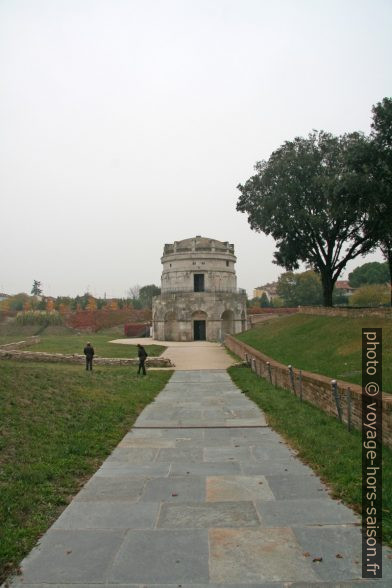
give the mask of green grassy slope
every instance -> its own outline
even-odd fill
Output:
[[[0,367],[0,584],[30,550],[38,538],[51,524],[89,476],[93,474],[105,458],[123,437],[145,405],[152,401],[171,375],[170,371],[151,371],[146,378],[137,378],[135,369],[124,367],[98,367],[92,372],[86,373],[80,366],[45,364],[28,364],[2,360]]]
[[[82,354],[87,341],[90,341],[94,348],[97,357],[120,358],[137,358],[137,349],[136,345],[129,345],[110,343],[111,340],[121,338],[110,333],[80,334],[75,334],[75,332],[70,330],[65,330],[60,333],[53,333],[53,327],[51,332],[46,330],[40,336],[41,342],[24,349],[34,351],[41,351],[54,353],[73,354]],[[165,350],[165,346],[155,345],[146,345],[145,347],[149,356],[159,356]],[[9,335],[0,337],[0,344],[20,341],[25,339],[27,335]]]
[[[392,320],[384,320],[380,318],[352,318],[316,316],[297,314],[272,320],[259,327],[236,336],[241,340],[284,364],[290,364],[295,367],[354,383],[361,384],[361,335],[363,327],[381,327],[383,331],[383,385],[385,391],[392,392]]]

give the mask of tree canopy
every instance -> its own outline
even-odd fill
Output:
[[[370,229],[369,216],[369,195],[371,184],[363,167],[353,166],[351,162],[366,150],[369,139],[357,132],[337,137],[323,131],[315,132],[305,138],[299,137],[285,143],[271,155],[268,161],[258,162],[255,167],[257,173],[238,187],[241,193],[237,203],[237,210],[248,214],[248,221],[252,229],[272,236],[276,240],[275,262],[289,270],[297,269],[302,261],[321,275],[324,305],[331,306],[334,284],[349,260],[368,252],[375,246],[375,238]]]
[[[389,272],[388,263],[370,262],[362,265],[354,269],[348,276],[350,286],[357,288],[363,285],[370,284],[384,284],[390,281]]]
[[[384,256],[387,261],[389,269],[389,280],[391,284],[390,301],[392,306],[392,98],[384,98],[381,102],[375,105],[372,110],[373,114],[372,131],[371,135],[372,139],[373,156],[372,161],[372,172],[376,182],[374,202],[372,209],[375,219],[379,236],[379,244]]]
[[[152,284],[141,287],[139,293],[139,299],[143,308],[152,308],[152,301],[153,297],[158,295],[161,293],[161,289],[153,284]]]
[[[288,272],[284,273],[278,278],[277,293],[283,300],[285,305],[289,307],[304,306],[321,305],[323,300],[321,283],[319,275],[312,271],[308,271],[300,273]]]
[[[42,295],[43,291],[41,285],[42,287],[42,283],[40,281],[34,280],[33,285],[31,290],[31,294],[38,296]]]

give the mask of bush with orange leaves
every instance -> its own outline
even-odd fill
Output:
[[[151,310],[145,309],[136,309],[130,308],[118,309],[111,309],[106,307],[98,310],[79,310],[68,315],[67,320],[67,325],[75,329],[88,329],[94,332],[107,328],[121,325],[132,322],[144,323],[151,320]]]

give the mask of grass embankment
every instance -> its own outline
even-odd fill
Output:
[[[151,371],[146,378],[136,377],[136,370],[127,367],[99,368],[88,374],[78,366],[31,364],[3,361],[0,366],[0,584],[30,550],[38,538],[50,525],[88,477],[93,473],[130,428],[137,416],[165,385],[172,372]]]
[[[377,318],[356,318],[313,316],[301,314],[298,314],[271,320],[258,328],[253,329],[236,336],[241,340],[278,361],[286,365],[290,364],[294,367],[361,385],[361,347],[362,327],[381,327],[383,331],[383,386],[385,391],[392,392],[392,320]]]
[[[300,458],[311,466],[332,489],[334,496],[339,498],[359,512],[361,511],[362,498],[361,457],[361,434],[357,431],[348,432],[345,426],[312,405],[302,402],[289,391],[273,387],[269,382],[260,378],[247,367],[241,366],[230,367],[228,371],[237,386],[265,412],[269,424],[284,437],[299,453]],[[388,544],[392,546],[392,451],[383,446],[383,537]]]
[[[96,357],[119,358],[137,358],[137,349],[136,345],[110,343],[114,336],[106,333],[86,334],[75,334],[72,332],[65,332],[61,335],[45,334],[40,335],[41,342],[24,348],[24,350],[35,351],[42,351],[51,353],[74,354],[82,354],[87,341],[90,341],[94,348]],[[149,356],[153,357],[160,356],[166,347],[158,345],[146,345],[145,348]],[[6,340],[0,342],[8,343],[23,340],[23,338],[8,335],[1,338]]]

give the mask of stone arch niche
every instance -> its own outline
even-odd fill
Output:
[[[246,330],[246,316],[245,311],[242,311],[241,316],[241,330],[242,332]]]
[[[234,325],[234,312],[231,310],[225,310],[222,314],[221,318],[222,324],[222,336],[224,337],[225,334],[232,334],[235,332]]]
[[[164,318],[164,340],[171,341],[177,341],[179,333],[178,323],[174,312],[167,312]]]
[[[198,310],[198,311],[193,312],[191,317],[192,319],[192,330],[193,340],[197,340],[201,341],[207,339],[207,313],[203,311]]]

